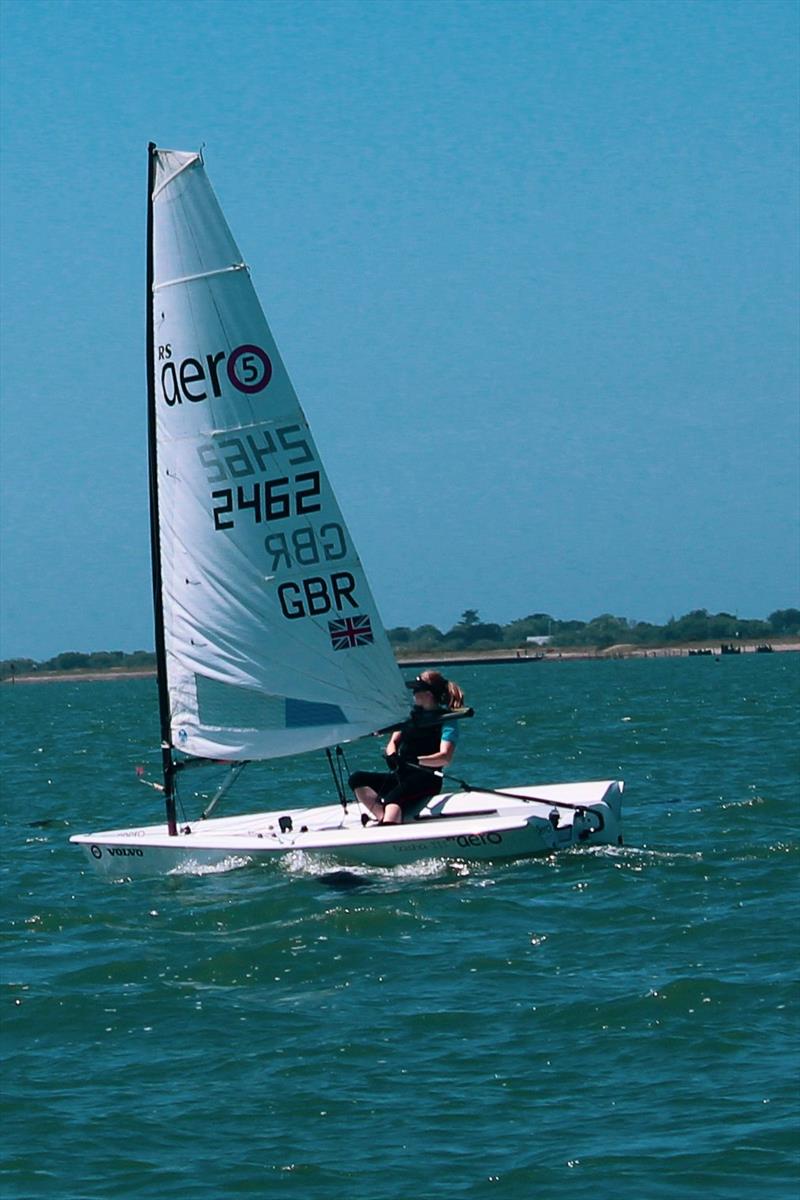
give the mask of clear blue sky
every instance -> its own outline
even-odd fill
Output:
[[[2,641],[0,656],[48,657],[61,650],[152,648],[146,477],[144,313],[146,143],[190,150],[204,144],[208,171],[247,262],[388,625],[453,624],[467,606],[501,623],[535,611],[586,619],[603,611],[657,622],[699,606],[757,617],[798,602],[798,7],[793,1],[590,0],[339,3],[3,0]]]

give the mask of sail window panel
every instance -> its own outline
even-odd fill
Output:
[[[228,683],[202,675],[195,675],[199,722],[202,727],[209,728],[246,730],[250,731],[305,728],[348,724],[347,719],[342,709],[337,705],[288,697],[270,695],[253,688]]]
[[[195,676],[199,724],[207,728],[220,728],[249,730],[285,728],[285,705],[282,697],[271,696],[252,688],[228,683],[199,674]]]
[[[347,717],[339,706],[321,702],[313,702],[287,697],[285,702],[286,708],[286,727],[292,729],[347,724]]]

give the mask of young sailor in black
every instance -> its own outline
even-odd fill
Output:
[[[406,685],[414,692],[414,706],[408,720],[392,734],[386,748],[387,772],[356,771],[351,775],[348,782],[360,804],[377,821],[384,824],[400,823],[420,811],[425,802],[441,790],[442,782],[441,769],[449,765],[453,756],[458,735],[457,720],[448,720],[448,713],[463,706],[463,694],[458,686],[435,671],[428,670]]]

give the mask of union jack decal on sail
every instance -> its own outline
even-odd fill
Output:
[[[371,624],[370,617],[366,615],[357,615],[357,616],[334,620],[328,622],[333,650],[342,650],[373,643],[374,639]]]

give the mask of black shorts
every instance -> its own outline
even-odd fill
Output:
[[[432,770],[416,769],[406,771],[401,775],[395,772],[378,772],[358,771],[353,773],[347,782],[352,789],[365,786],[373,789],[385,804],[397,804],[404,816],[413,815],[422,808],[427,800],[440,792],[442,784],[442,776]]]

